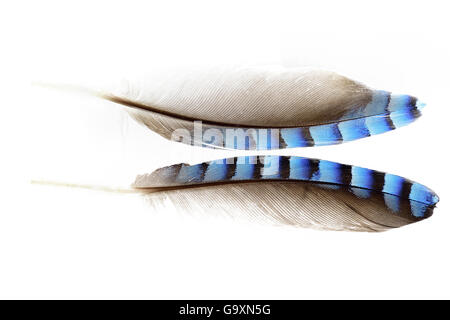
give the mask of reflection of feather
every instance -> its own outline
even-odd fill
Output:
[[[388,92],[370,89],[364,85],[332,72],[313,70],[243,68],[234,70],[217,70],[210,72],[157,75],[138,81],[129,81],[126,90],[119,93],[103,95],[106,99],[132,107],[130,112],[134,118],[165,138],[179,140],[185,143],[235,149],[271,149],[335,144],[362,138],[392,130],[410,123],[420,116],[420,110],[424,105],[415,98],[407,95],[392,95]],[[238,127],[246,130],[243,143],[237,143],[232,135]],[[194,133],[194,121],[202,121],[200,135]],[[189,135],[189,139],[180,139],[179,132],[184,132]],[[268,143],[268,138],[273,136],[272,141]]]
[[[250,157],[226,159],[194,165],[179,164],[159,169],[152,173],[137,177],[134,187],[148,193],[147,197],[154,206],[167,200],[182,210],[206,212],[218,211],[233,215],[240,214],[285,224],[331,230],[382,231],[419,221],[432,215],[432,211],[438,200],[437,195],[425,186],[401,177],[371,170],[327,161],[296,157],[272,156]]]

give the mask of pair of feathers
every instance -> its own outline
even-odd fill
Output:
[[[243,68],[189,73],[175,73],[157,74],[135,81],[128,81],[120,92],[101,93],[102,98],[127,106],[132,117],[165,138],[193,145],[217,148],[261,150],[337,144],[386,132],[408,124],[420,117],[424,105],[413,96],[392,94],[386,91],[372,89],[362,84],[332,72],[317,70],[295,70],[264,68]],[[320,160],[295,157],[268,156],[227,159],[190,166],[181,164],[159,169],[149,175],[139,176],[133,187],[143,191],[154,205],[168,201],[183,210],[236,212],[278,223],[331,230],[381,231],[419,221],[430,216],[438,200],[437,195],[426,187],[404,178],[367,169]]]

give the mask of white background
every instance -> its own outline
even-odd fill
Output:
[[[445,1],[294,1],[207,1],[161,2],[107,1],[30,1],[3,4],[0,13],[1,52],[1,115],[0,298],[255,298],[450,298],[448,151],[450,50],[448,8]],[[107,186],[126,186],[140,173],[150,172],[163,165],[181,162],[196,162],[229,156],[236,153],[193,148],[167,141],[138,125],[117,105],[73,93],[34,86],[33,82],[95,84],[119,80],[128,73],[153,68],[219,64],[279,64],[287,67],[310,66],[333,70],[376,88],[415,95],[428,104],[423,117],[409,127],[342,145],[271,152],[321,158],[394,173],[420,182],[434,189],[441,198],[433,217],[420,223],[379,234],[327,232],[255,224],[218,217],[179,216],[171,208],[154,212],[137,195],[31,184],[30,180],[46,180]]]

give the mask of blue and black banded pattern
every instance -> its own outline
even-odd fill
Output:
[[[281,130],[281,136],[282,144],[286,147],[317,146],[337,144],[351,141],[390,131],[409,124],[422,115],[418,106],[424,107],[423,103],[418,103],[416,98],[406,95],[391,95],[386,92],[378,92],[379,96],[383,94],[384,98],[374,97],[373,101],[359,111],[351,114],[352,118],[348,116],[342,118],[340,122],[315,126],[298,128],[287,128]]]
[[[372,101],[367,105],[358,107],[343,116],[336,122],[310,126],[279,128],[240,128],[214,125],[210,125],[206,122],[203,123],[202,144],[208,147],[248,150],[263,150],[330,145],[343,143],[383,133],[408,125],[421,116],[421,111],[425,105],[414,97],[407,95],[393,95],[385,91],[374,91]],[[210,132],[220,132],[220,138]]]
[[[180,164],[162,168],[157,170],[148,176],[139,176],[134,185],[138,188],[151,188],[182,187],[208,184],[242,182],[249,181],[298,181],[322,184],[327,184],[331,188],[347,189],[359,198],[370,200],[375,195],[384,197],[385,205],[394,213],[407,209],[415,218],[422,218],[427,216],[430,208],[434,207],[439,200],[437,195],[431,190],[423,185],[398,176],[369,169],[321,160],[290,156],[246,156],[217,160],[195,165]]]

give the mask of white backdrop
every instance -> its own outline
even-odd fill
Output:
[[[0,298],[266,298],[450,298],[449,209],[448,139],[450,54],[448,8],[444,1],[292,1],[162,1],[158,2],[142,1],[27,1],[3,5],[0,13],[2,109],[1,126],[2,146],[0,224]],[[229,156],[237,153],[194,148],[170,142],[134,123],[119,106],[94,98],[32,85],[37,82],[95,85],[121,79],[128,74],[157,67],[212,66],[219,64],[309,66],[333,70],[376,88],[415,95],[427,103],[423,117],[413,124],[395,131],[337,146],[284,150],[272,153],[306,156],[352,164],[397,174],[420,182],[432,188],[442,198],[432,218],[422,222],[380,234],[329,232],[261,225],[219,217],[180,216],[171,208],[154,212],[138,195],[30,184],[30,180],[50,180],[108,186],[127,186],[137,174],[149,172],[161,166],[181,162],[196,162]]]

